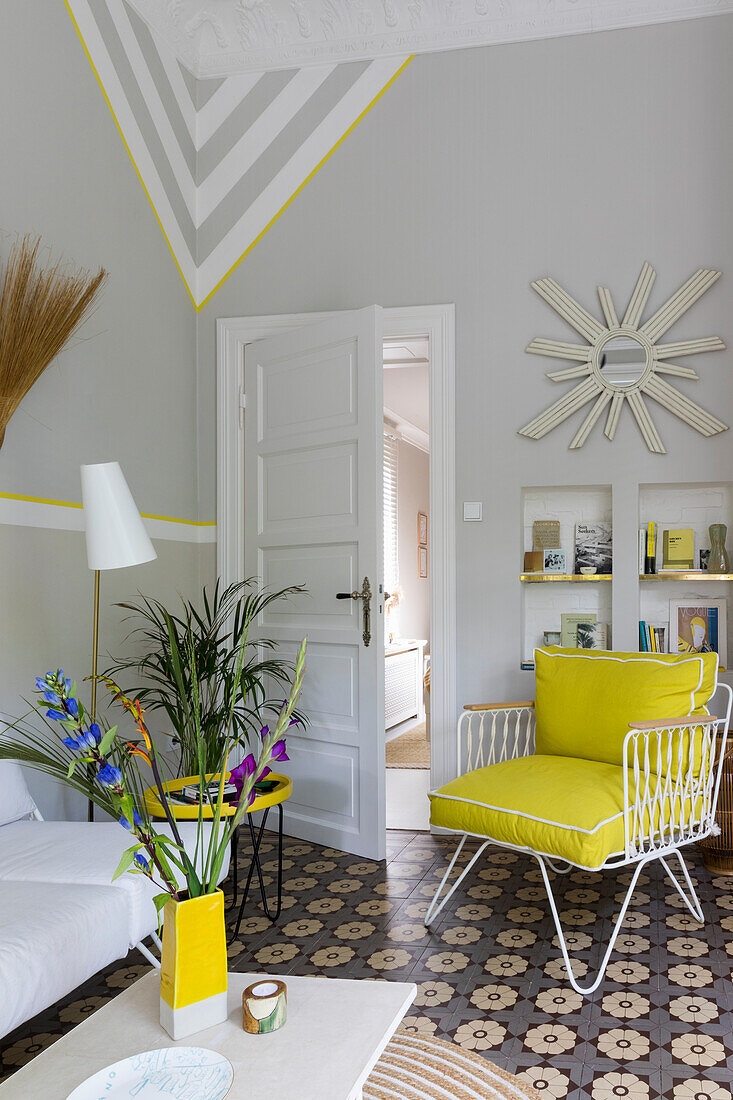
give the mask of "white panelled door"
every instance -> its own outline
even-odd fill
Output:
[[[308,638],[307,669],[301,706],[311,721],[306,731],[288,735],[289,771],[294,780],[294,796],[284,805],[288,833],[373,859],[385,857],[384,636],[382,605],[382,310],[375,306],[249,344],[245,350],[245,573],[274,588],[303,583],[308,593],[267,609],[257,626],[261,636],[274,638],[283,652],[294,655],[303,636]],[[362,590],[366,578],[372,598],[350,598]]]

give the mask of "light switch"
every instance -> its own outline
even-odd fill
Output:
[[[482,502],[470,501],[464,501],[463,506],[463,521],[482,521]]]

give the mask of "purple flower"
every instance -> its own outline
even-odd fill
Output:
[[[46,717],[52,720],[57,721],[67,721],[67,715],[63,712],[56,709],[49,709],[46,713]]]
[[[271,769],[268,767],[263,767],[258,775],[257,780],[258,782],[266,778],[271,773]]]
[[[102,785],[106,787],[118,786],[121,784],[122,776],[119,769],[107,763],[104,763],[97,774],[97,778]]]
[[[264,742],[264,740],[269,734],[269,726],[265,725],[261,728],[260,733],[261,738]]]
[[[235,788],[237,801],[239,800],[244,785],[247,779],[255,774],[256,766],[256,762],[254,756],[250,754],[236,767],[230,772],[230,780]]]
[[[271,752],[273,760],[282,761],[288,761],[289,759],[286,752],[286,744],[284,739],[279,739],[273,746]]]

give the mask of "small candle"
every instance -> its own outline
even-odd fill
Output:
[[[285,983],[276,979],[266,979],[252,984],[244,990],[242,997],[243,1029],[250,1034],[264,1034],[272,1032],[283,1026],[287,1017],[287,989]]]

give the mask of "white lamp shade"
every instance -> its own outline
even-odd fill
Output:
[[[152,560],[157,556],[119,464],[115,462],[81,466],[82,499],[85,524],[88,565],[91,570],[106,570],[132,566]]]

